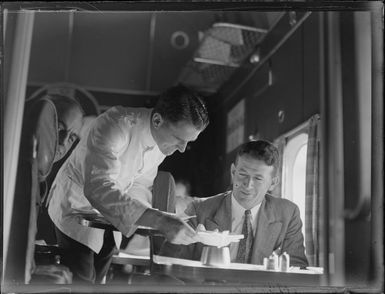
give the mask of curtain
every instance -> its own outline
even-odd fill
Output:
[[[306,254],[310,266],[319,266],[320,263],[319,258],[319,247],[320,249],[319,230],[320,201],[319,192],[319,165],[320,133],[319,124],[320,118],[318,114],[313,116],[309,119],[308,130],[308,138],[307,157],[306,166],[305,209],[305,242]]]

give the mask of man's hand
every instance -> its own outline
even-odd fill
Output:
[[[168,215],[162,217],[161,223],[158,229],[162,232],[170,243],[177,244],[187,245],[196,242],[196,234],[195,230],[180,218]]]
[[[170,243],[186,245],[197,242],[196,238],[196,234],[195,230],[181,219],[175,216],[154,209],[148,208],[138,220],[136,223],[138,225],[148,226],[157,229],[162,232]]]

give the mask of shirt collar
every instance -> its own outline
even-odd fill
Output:
[[[152,135],[151,130],[151,118],[152,110],[154,109],[147,109],[147,110],[144,115],[143,121],[144,121],[144,133],[142,140],[143,146],[148,147],[146,148],[152,149],[155,145],[156,147],[156,143]]]
[[[232,218],[235,220],[240,220],[243,218],[246,209],[239,204],[232,192],[231,199],[232,204],[231,206],[232,214]],[[256,222],[256,218],[261,204],[260,202],[259,204],[250,209],[252,218],[253,229]]]

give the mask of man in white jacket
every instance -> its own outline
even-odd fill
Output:
[[[134,233],[138,225],[150,226],[161,231],[170,242],[176,244],[190,244],[195,242],[195,231],[180,219],[151,208],[152,186],[158,167],[166,156],[170,155],[177,150],[184,152],[188,142],[195,141],[200,133],[209,123],[207,110],[202,99],[198,94],[179,84],[161,94],[154,109],[140,108],[113,107],[95,119],[88,131],[69,158],[61,168],[50,191],[49,214],[56,227],[57,242],[64,252],[62,263],[70,268],[73,274],[73,282],[101,283],[110,265],[115,244],[112,232],[80,225],[74,212],[97,210],[124,235],[129,236]],[[118,235],[114,233],[116,244],[120,243]]]

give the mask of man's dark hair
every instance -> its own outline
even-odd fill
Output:
[[[255,159],[262,160],[266,165],[275,167],[273,174],[275,175],[278,169],[280,160],[278,148],[270,142],[263,140],[259,140],[257,141],[253,141],[242,144],[239,148],[237,153],[236,160],[237,163],[239,157],[247,154],[248,155]]]
[[[198,130],[203,130],[209,123],[209,119],[207,109],[201,95],[183,85],[180,84],[170,88],[161,94],[157,103],[154,108],[154,112],[159,113],[163,118],[165,120],[172,123],[176,123],[182,121],[186,121],[192,124]]]

